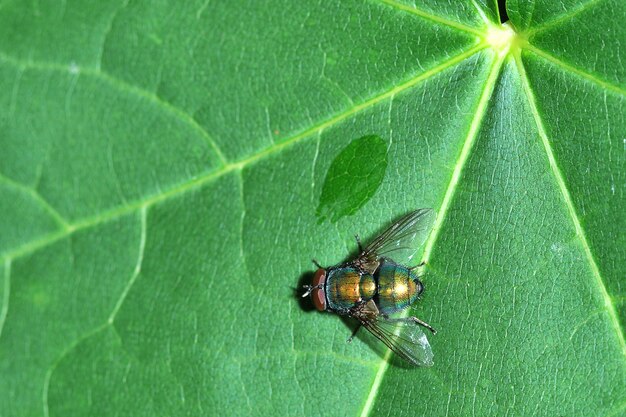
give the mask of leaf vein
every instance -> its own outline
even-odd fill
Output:
[[[563,198],[579,239],[582,246],[591,269],[592,274],[610,317],[611,323],[615,330],[618,341],[622,351],[622,354],[626,356],[626,344],[616,311],[603,280],[587,239],[585,232],[581,224],[572,199],[562,174],[558,166],[542,120],[537,107],[536,100],[527,76],[519,53],[515,53],[515,60],[522,82],[523,87],[543,145],[547,155],[551,169]]]
[[[614,85],[607,81],[601,79],[594,74],[591,74],[574,67],[571,65],[564,62],[542,50],[531,45],[526,45],[525,49],[533,53],[539,57],[542,58],[550,63],[579,77],[596,84],[603,88],[617,93],[626,97],[626,90],[625,90],[619,86]]]
[[[620,415],[622,411],[624,411],[626,408],[626,402],[624,402],[616,407],[614,410],[610,411],[609,412],[606,417],[612,417]]]
[[[49,214],[56,223],[66,231],[69,230],[70,226],[66,219],[46,200],[33,188],[26,186],[7,177],[1,174],[0,175],[0,183],[4,183],[9,186],[27,194],[40,205],[41,208]]]
[[[493,25],[492,24],[485,14],[483,10],[476,2],[476,0],[471,0],[472,5],[473,5],[477,12],[480,17],[485,24],[487,26]]]
[[[428,20],[472,34],[482,38],[483,34],[480,30],[474,28],[455,21],[452,21],[442,17],[421,10],[414,6],[413,7],[402,4],[392,0],[377,0],[378,2],[388,6],[417,16]]]
[[[241,209],[240,228],[239,233],[240,253],[240,257],[242,261],[244,272],[245,270],[246,277],[252,285],[251,279],[251,275],[248,267],[247,258],[244,247],[244,225],[246,213],[246,206],[245,199],[244,186],[243,169],[238,170],[238,175],[240,183],[240,187],[239,194],[241,202]]]
[[[592,0],[588,2],[581,4],[566,12],[557,16],[550,20],[534,27],[526,31],[525,35],[528,36],[534,35],[548,29],[552,28],[573,17],[589,9],[601,1],[602,0]]]
[[[111,314],[108,319],[108,324],[113,324],[115,317],[120,309],[130,290],[140,274],[144,256],[147,233],[147,206],[143,206],[140,210],[140,223],[141,227],[137,260],[133,273],[129,281],[123,291]]]
[[[48,400],[49,388],[52,376],[54,372],[62,360],[81,343],[97,334],[111,325],[107,322],[105,322],[76,339],[68,348],[64,350],[45,373],[42,392],[43,412],[44,417],[49,417],[49,407]]]
[[[45,373],[42,393],[43,409],[44,417],[49,417],[48,395],[50,382],[53,374],[60,362],[74,349],[81,343],[97,334],[110,326],[113,331],[117,334],[114,324],[114,319],[122,304],[135,281],[140,273],[144,255],[147,233],[147,207],[145,206],[140,209],[140,223],[141,227],[137,260],[133,273],[128,283],[124,289],[111,314],[106,322],[87,332],[77,339],[64,350]],[[0,315],[0,335],[2,321]],[[6,262],[10,264],[10,258]],[[5,270],[7,264],[5,262]]]
[[[112,29],[114,21],[121,11],[127,7],[129,0],[124,0],[121,5],[121,6],[114,10],[102,36],[102,45],[99,52],[96,65],[96,69],[99,71],[101,70],[102,62],[102,58],[104,54],[105,44],[106,46],[106,40]]]
[[[477,135],[479,127],[486,110],[488,102],[493,90],[494,86],[505,56],[499,56],[494,62],[491,69],[484,88],[476,108],[475,116],[470,125],[461,153],[458,158],[441,205],[439,212],[431,233],[426,243],[422,260],[427,263],[435,243],[451,202],[456,190],[461,173],[468,159]],[[378,370],[374,378],[370,392],[361,413],[361,417],[366,417],[371,413],[374,403],[376,397],[383,378],[389,365],[389,359],[392,353],[388,348],[381,362]],[[408,315],[408,310],[405,310],[404,316]]]
[[[8,314],[9,302],[10,287],[11,265],[11,260],[7,259],[4,263],[3,295],[2,300],[2,306],[0,310],[0,338],[1,338],[4,325],[6,318]]]
[[[81,68],[74,63],[67,65],[53,63],[30,61],[25,62],[0,51],[0,61],[16,67],[21,70],[30,69],[35,70],[74,74],[78,73],[101,80],[108,83],[120,91],[130,93],[148,100],[160,106],[166,112],[172,115],[198,132],[205,141],[213,150],[217,157],[223,165],[227,164],[227,160],[214,140],[204,128],[197,123],[193,117],[183,110],[164,100],[155,94],[141,87],[136,86],[103,71],[99,69]]]

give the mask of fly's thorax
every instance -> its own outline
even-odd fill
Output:
[[[368,300],[374,297],[377,291],[377,285],[373,276],[369,274],[363,274],[361,278],[359,286],[361,296],[363,300]]]
[[[414,302],[422,291],[423,287],[416,274],[405,266],[386,261],[381,266],[376,273],[378,281],[378,293],[377,302],[379,310],[384,314],[396,312],[404,309]]]
[[[364,273],[353,267],[343,267],[329,271],[326,286],[326,297],[328,301],[328,309],[342,311],[353,307],[360,301],[366,301],[372,298],[376,293],[376,283],[372,275]]]

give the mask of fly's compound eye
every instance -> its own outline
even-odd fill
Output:
[[[321,268],[316,271],[313,279],[312,284],[313,289],[311,293],[312,299],[315,306],[320,312],[326,310],[326,300],[324,286],[326,279],[326,270]]]

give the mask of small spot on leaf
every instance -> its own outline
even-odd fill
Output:
[[[322,191],[316,213],[320,223],[327,219],[334,223],[343,217],[354,214],[372,198],[380,186],[385,176],[387,165],[387,145],[381,137],[374,135],[368,135],[354,140],[335,157],[328,171],[322,187]]]

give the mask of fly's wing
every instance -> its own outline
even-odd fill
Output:
[[[394,352],[410,363],[417,366],[426,366],[430,367],[434,364],[433,359],[433,353],[426,336],[418,324],[412,321],[399,319],[400,320],[386,319],[381,316],[372,321],[361,322],[363,326],[386,345]]]
[[[378,311],[373,302],[371,301],[360,309],[354,312],[353,316],[358,319],[363,326],[386,345],[394,352],[410,363],[417,366],[431,366],[434,364],[433,359],[433,352],[425,334],[421,329],[420,325],[409,319],[394,319],[386,318],[378,314]]]
[[[400,263],[411,260],[418,248],[423,244],[427,237],[436,217],[433,209],[418,209],[408,214],[397,221],[372,241],[363,251],[359,256],[363,261],[364,264],[378,264],[378,259],[382,257],[389,257]]]

